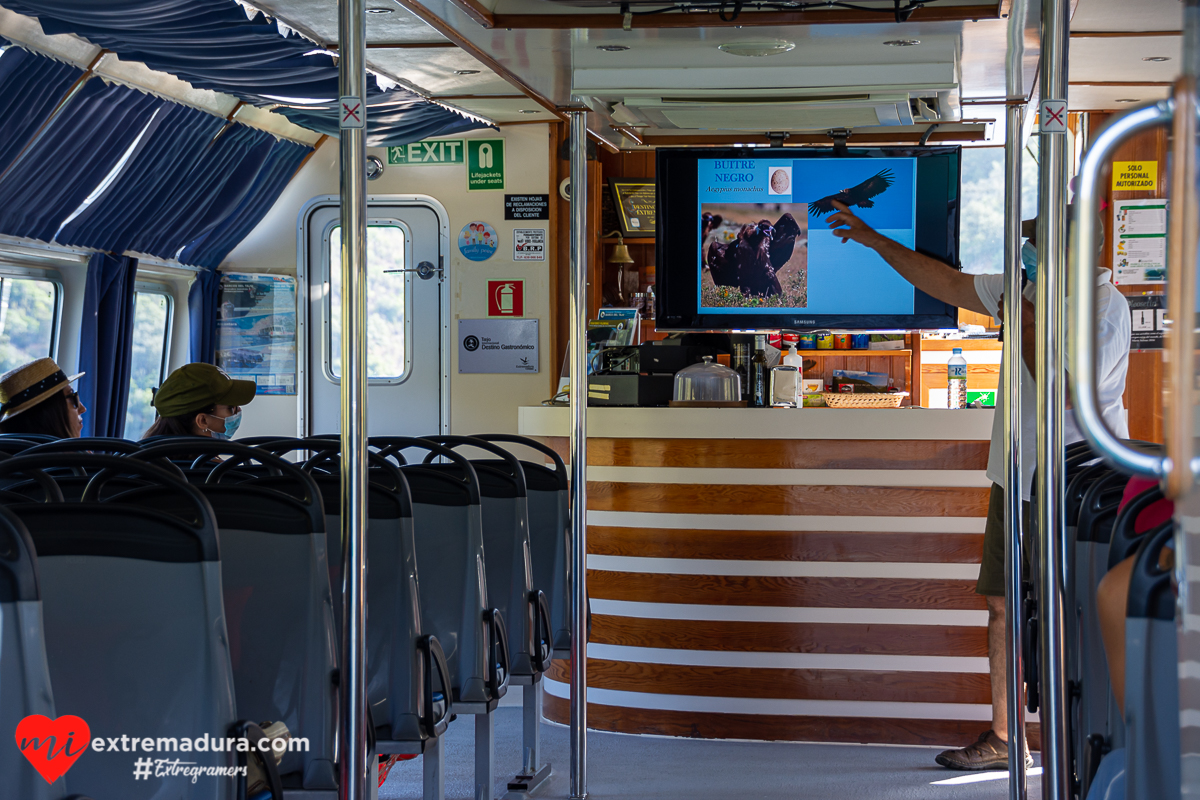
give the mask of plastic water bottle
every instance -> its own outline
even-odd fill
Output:
[[[967,408],[967,360],[963,357],[961,348],[954,348],[952,356],[947,363],[948,397],[948,408],[955,409]]]

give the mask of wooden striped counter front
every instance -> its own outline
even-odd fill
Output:
[[[601,730],[710,738],[967,745],[990,721],[985,602],[975,592],[990,483],[985,476],[992,410],[678,409],[590,409],[589,415],[588,520],[588,577],[594,624],[589,650],[589,726]],[[519,431],[550,443],[567,457],[568,409],[534,407],[520,409]],[[558,661],[546,678],[545,714],[549,720],[568,722],[568,665]]]

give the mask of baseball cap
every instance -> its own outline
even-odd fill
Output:
[[[200,412],[216,404],[235,406],[245,405],[253,400],[257,389],[255,381],[233,379],[223,370],[211,364],[197,362],[188,364],[173,371],[154,394],[153,406],[161,417],[172,417],[194,412]]]

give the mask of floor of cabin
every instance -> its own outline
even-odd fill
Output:
[[[1009,796],[1006,772],[965,773],[949,771],[933,763],[939,748],[920,747],[695,740],[624,735],[591,731],[588,737],[589,797],[658,800],[725,800],[732,797],[789,800],[843,800],[868,797],[872,800],[947,799],[960,800],[1004,800]],[[473,720],[462,716],[448,728],[446,743],[446,800],[473,800]],[[519,693],[511,690],[496,718],[496,798],[503,795],[510,770],[521,764],[521,715]],[[569,729],[554,723],[542,723],[543,760],[551,763],[555,771],[548,787],[535,794],[535,800],[569,798]],[[421,796],[421,761],[417,759],[397,764],[379,794],[381,800],[418,800]],[[1040,765],[1029,774],[1029,800],[1040,799]]]

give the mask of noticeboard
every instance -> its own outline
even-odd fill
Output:
[[[609,178],[609,184],[616,207],[619,227],[623,238],[653,238],[656,234],[656,199],[655,182],[642,179]]]
[[[255,380],[260,395],[296,395],[296,280],[290,276],[241,273],[222,273],[218,309],[216,363],[233,378]]]

